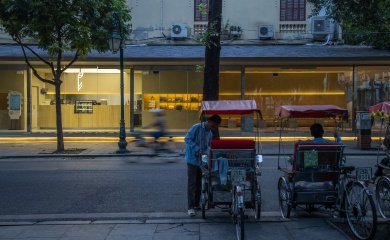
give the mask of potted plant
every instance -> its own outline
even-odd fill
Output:
[[[229,39],[229,28],[230,24],[229,23],[229,19],[222,25],[221,36],[221,40],[225,40]]]
[[[241,36],[242,32],[242,30],[240,26],[230,26],[230,38],[239,38]]]

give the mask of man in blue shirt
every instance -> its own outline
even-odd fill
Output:
[[[315,139],[309,140],[306,141],[313,142],[326,142],[333,143],[334,141],[326,139],[323,138],[324,131],[322,125],[318,123],[314,123],[310,128],[311,134],[314,138]],[[337,143],[342,144],[343,144],[342,139],[341,141],[340,135],[339,137],[336,131],[334,134],[334,138],[335,138]]]
[[[189,131],[186,135],[184,140],[186,144],[185,159],[187,163],[188,189],[188,215],[192,217],[195,216],[195,209],[199,209],[201,191],[202,179],[202,171],[200,167],[202,163],[201,160],[201,155],[209,153],[209,149],[210,143],[212,139],[212,131],[210,130],[216,129],[221,122],[220,116],[214,113],[206,122],[198,123],[192,126]]]

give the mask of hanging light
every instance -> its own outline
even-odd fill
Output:
[[[118,53],[117,52],[121,46],[121,40],[122,40],[119,32],[115,30],[110,34],[109,41],[109,46],[110,50],[114,53]]]

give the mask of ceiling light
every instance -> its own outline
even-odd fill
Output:
[[[68,73],[72,73],[77,74],[81,72],[84,73],[99,73],[104,74],[115,73],[119,74],[120,72],[120,70],[118,69],[110,69],[86,68],[69,68],[71,69],[67,69],[63,72]]]

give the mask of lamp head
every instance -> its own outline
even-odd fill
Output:
[[[119,50],[121,43],[121,38],[120,34],[116,31],[115,30],[110,34],[109,43],[109,47],[112,52],[115,53]]]

